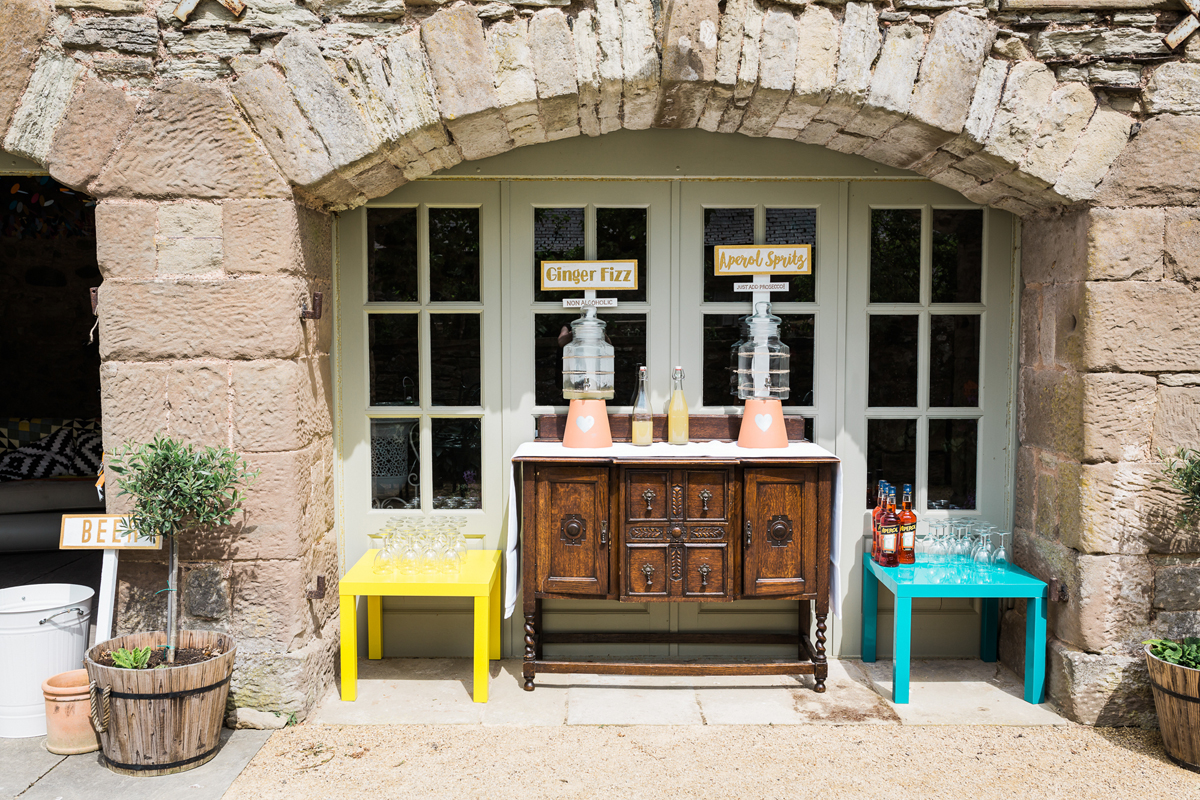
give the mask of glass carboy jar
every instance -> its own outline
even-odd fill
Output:
[[[603,400],[612,399],[614,395],[614,347],[604,339],[606,323],[597,317],[594,307],[587,307],[582,315],[572,322],[573,339],[563,348],[563,397],[568,400]]]
[[[742,318],[746,326],[743,339],[738,347],[737,360],[738,398],[743,399],[755,398],[764,399],[785,399],[789,396],[790,374],[790,348],[780,340],[780,318],[769,313],[769,304],[764,302],[756,305],[754,315]]]

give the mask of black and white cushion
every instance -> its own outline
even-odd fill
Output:
[[[98,475],[102,465],[103,453],[102,434],[98,432],[76,432],[75,436],[72,463],[72,474],[82,476]]]
[[[40,479],[73,474],[74,468],[75,441],[73,431],[67,428],[59,428],[55,432],[36,442],[5,453],[0,459],[0,480],[21,480]]]

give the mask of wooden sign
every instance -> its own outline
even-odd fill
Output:
[[[121,515],[105,515],[63,514],[60,532],[60,549],[161,549],[161,536],[150,539],[139,538],[128,526],[128,517]]]
[[[801,245],[760,245],[718,246],[714,248],[714,273],[719,276],[765,275],[812,275],[811,260],[811,245]]]
[[[592,261],[541,261],[541,289],[552,291],[585,290],[633,290],[638,288],[638,263],[636,259],[624,260]]]

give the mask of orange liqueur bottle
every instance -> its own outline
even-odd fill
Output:
[[[899,548],[898,563],[903,564],[915,564],[915,540],[917,524],[917,517],[911,508],[912,504],[912,484],[904,484],[903,489],[903,501],[902,510],[898,513],[899,529]]]
[[[871,558],[878,563],[880,559],[879,536],[879,521],[885,507],[886,487],[886,481],[880,480],[877,485],[876,504],[872,516],[872,545]]]
[[[898,565],[899,527],[899,518],[896,512],[895,503],[895,489],[888,487],[887,506],[880,518],[879,528],[880,548],[880,565],[884,567],[894,567]]]

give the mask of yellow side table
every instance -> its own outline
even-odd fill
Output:
[[[489,659],[499,659],[502,583],[500,579],[501,551],[467,551],[467,560],[458,576],[397,575],[386,577],[375,574],[372,568],[376,550],[368,550],[339,582],[341,661],[341,696],[343,701],[354,701],[357,696],[357,629],[356,596],[365,596],[367,601],[368,656],[372,659],[381,659],[382,596],[421,596],[474,597],[474,702],[483,703],[488,700]]]

